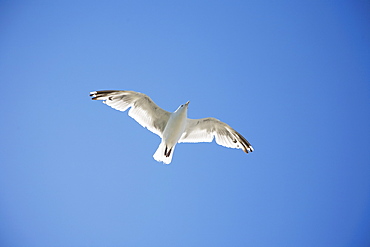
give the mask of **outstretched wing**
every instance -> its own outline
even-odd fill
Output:
[[[200,142],[211,142],[215,137],[216,143],[225,147],[242,149],[246,153],[255,151],[254,150],[250,143],[240,134],[228,125],[214,118],[205,118],[201,119],[187,119],[187,126],[184,132],[179,141],[180,142],[189,142],[193,143]]]
[[[159,136],[162,137],[162,134],[167,123],[171,113],[166,111],[162,109],[153,102],[147,95],[140,93],[131,91],[105,90],[103,91],[96,91],[89,93],[93,100],[105,100],[102,102],[109,106],[120,111],[125,111],[131,107],[128,113],[128,115],[134,119],[140,124]]]

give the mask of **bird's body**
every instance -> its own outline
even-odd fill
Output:
[[[163,162],[167,164],[171,162],[175,147],[178,142],[184,131],[186,126],[187,114],[188,102],[187,104],[180,106],[175,112],[171,114],[169,119],[163,132],[162,141],[160,145],[157,150],[153,156],[154,159],[160,162]]]
[[[128,114],[144,127],[163,138],[153,158],[158,161],[167,164],[171,163],[175,147],[177,143],[186,142],[211,142],[215,137],[217,144],[232,148],[237,148],[242,149],[245,153],[253,152],[253,148],[246,139],[228,125],[214,118],[192,119],[187,119],[188,102],[178,108],[175,112],[171,113],[164,110],[157,106],[147,95],[132,91],[104,90],[89,93],[93,100],[104,100],[104,103],[120,111],[124,111],[131,107]]]

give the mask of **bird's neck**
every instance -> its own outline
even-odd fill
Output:
[[[187,109],[183,108],[184,109],[180,109],[176,110],[173,114],[176,116],[181,116],[179,115],[187,117]]]

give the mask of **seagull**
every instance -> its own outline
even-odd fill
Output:
[[[154,103],[152,99],[145,94],[133,91],[111,90],[89,92],[93,100],[103,100],[103,103],[119,111],[126,111],[129,107],[128,115],[138,122],[141,125],[157,135],[161,138],[161,142],[153,157],[156,161],[167,164],[171,163],[175,147],[177,143],[187,143],[210,142],[215,138],[217,144],[230,148],[242,149],[246,153],[253,152],[254,150],[250,143],[240,134],[227,124],[217,119],[211,117],[198,119],[191,119],[187,118],[188,106],[190,102],[180,105],[174,113],[164,110]]]

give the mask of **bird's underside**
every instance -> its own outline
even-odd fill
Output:
[[[172,113],[164,110],[155,104],[147,95],[137,92],[131,91],[106,90],[102,91],[96,91],[89,93],[93,100],[103,100],[104,103],[113,108],[122,111],[129,109],[128,114],[131,117],[144,127],[161,137],[162,141],[153,157],[158,161],[168,164],[171,162],[174,150],[177,143],[183,143],[212,142],[214,138],[216,143],[225,147],[241,149],[246,153],[253,152],[254,150],[250,143],[240,134],[227,124],[214,118],[190,119],[187,118],[188,102],[180,106],[176,111]]]

